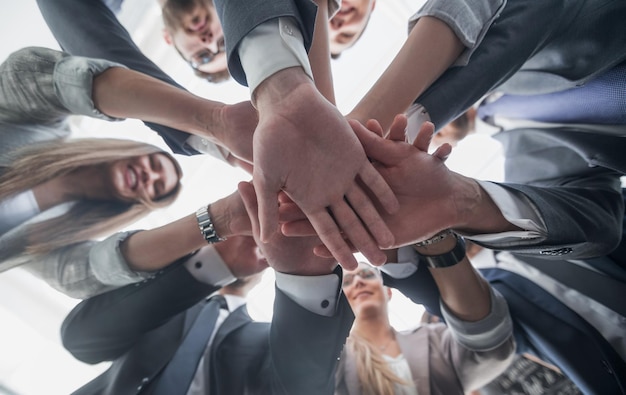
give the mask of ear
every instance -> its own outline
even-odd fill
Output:
[[[393,296],[392,289],[389,287],[385,287],[385,290],[387,294],[387,299],[388,301],[392,299],[392,294]]]
[[[173,44],[173,40],[171,35],[167,28],[163,28],[162,33],[163,33],[163,37],[165,41],[168,45],[172,45]]]
[[[371,9],[371,11],[370,12],[374,11],[376,3],[376,0],[372,0]]]

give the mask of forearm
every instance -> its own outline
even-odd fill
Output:
[[[471,322],[479,321],[484,318],[490,313],[491,303],[489,285],[474,269],[466,255],[461,261],[452,266],[445,267],[429,268],[433,278],[440,292],[441,300],[452,314],[461,320]],[[415,247],[418,253],[429,256],[446,254],[453,249],[457,242],[456,237],[448,236],[443,241],[422,247]]]
[[[178,220],[155,229],[138,232],[128,237],[121,246],[122,255],[131,269],[137,271],[156,271],[208,244],[199,230],[197,219],[195,213],[186,216]],[[209,212],[216,231],[220,237],[227,238],[233,235],[244,233],[246,227],[247,215],[236,193],[210,204]]]
[[[417,97],[427,88],[453,63],[463,50],[464,46],[449,26],[437,18],[429,17],[423,17],[418,21],[398,54],[384,73],[366,95],[351,112],[350,117],[363,121],[374,118],[380,122],[384,130],[388,129],[397,114],[405,112]]]
[[[318,7],[315,25],[313,40],[311,48],[309,52],[309,59],[311,63],[311,67],[315,81],[315,85],[322,95],[334,105],[335,99],[332,75],[330,63],[329,34],[328,36],[328,0],[316,0]]]
[[[498,206],[487,192],[480,185],[475,179],[455,174],[454,192],[455,200],[454,200],[457,213],[456,220],[451,228],[461,233],[481,234],[500,233],[510,231],[520,230],[520,228],[511,223],[506,219]]]
[[[120,118],[133,118],[160,124],[188,132],[217,142],[222,140],[219,112],[224,104],[200,98],[181,89],[141,73],[132,70],[121,68],[111,68],[94,78],[93,85],[93,100],[96,107],[102,112],[110,116]]]

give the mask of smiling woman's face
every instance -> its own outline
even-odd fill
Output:
[[[107,176],[114,195],[122,201],[130,201],[134,202],[138,201],[142,198],[147,198],[152,201],[158,201],[171,193],[177,186],[179,182],[179,175],[173,162],[168,156],[160,153],[152,153],[154,154],[145,155],[119,160],[114,162],[108,166]]]
[[[345,295],[357,319],[361,313],[362,314],[369,310],[384,310],[388,299],[387,289],[384,287],[380,273],[373,267],[365,263],[359,263],[358,269],[351,271],[344,271],[342,286]]]

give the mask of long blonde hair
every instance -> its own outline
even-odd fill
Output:
[[[377,348],[364,338],[352,331],[346,342],[346,347],[356,361],[357,374],[363,395],[395,395],[394,385],[408,385],[410,384],[396,375],[389,366],[383,355]]]
[[[68,245],[96,238],[113,232],[145,215],[153,209],[171,204],[176,198],[180,190],[180,179],[182,171],[177,161],[168,153],[155,146],[129,140],[97,138],[86,138],[82,139],[56,140],[45,142],[22,148],[10,153],[10,165],[5,168],[0,178],[0,200],[32,188],[48,180],[65,175],[82,167],[104,164],[127,158],[158,153],[165,155],[172,161],[179,177],[179,182],[173,191],[163,198],[156,201],[143,198],[135,202],[81,200],[75,203],[67,213],[57,217],[31,225],[28,229],[28,237],[25,252],[35,254],[43,254]]]

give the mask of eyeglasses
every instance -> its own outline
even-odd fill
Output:
[[[202,71],[200,69],[201,67],[210,63],[221,53],[225,52],[225,44],[222,38],[218,43],[217,53],[206,48],[194,54],[189,61],[190,66],[195,70]]]
[[[367,268],[363,268],[353,273],[344,274],[342,283],[342,287],[346,287],[352,284],[357,275],[364,280],[368,280],[376,277],[376,271],[372,269]]]

